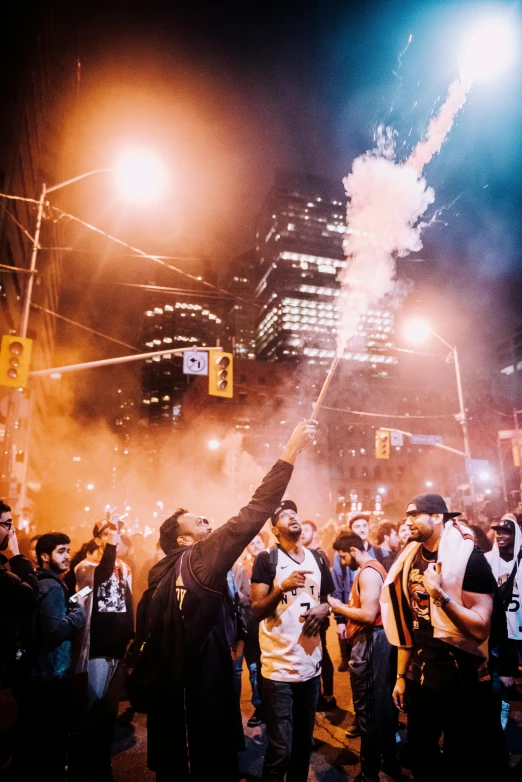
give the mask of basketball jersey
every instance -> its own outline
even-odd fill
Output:
[[[262,674],[264,678],[287,682],[300,682],[308,680],[320,674],[322,661],[322,647],[319,633],[311,638],[303,635],[302,630],[304,621],[303,614],[320,603],[321,581],[321,572],[316,559],[309,549],[304,549],[305,557],[302,563],[298,563],[279,547],[274,584],[281,586],[282,582],[296,570],[312,572],[306,575],[305,586],[283,594],[274,614],[260,622],[259,631],[259,638],[261,650]]]

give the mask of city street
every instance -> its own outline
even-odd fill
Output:
[[[329,633],[329,648],[333,653],[335,669],[335,691],[338,707],[333,713],[317,714],[315,736],[317,748],[312,757],[309,778],[309,782],[339,782],[353,779],[359,771],[359,739],[346,739],[345,732],[353,719],[348,673],[337,673],[337,667],[339,663],[335,634],[332,626]],[[118,726],[113,759],[113,774],[116,782],[153,782],[155,777],[146,767],[146,735],[144,715],[136,715],[134,722],[134,731]],[[250,690],[248,678],[244,673],[243,684],[242,705],[247,749],[241,756],[240,765],[242,773],[242,782],[258,782],[261,778],[264,747],[264,727],[249,729],[245,724],[253,709],[249,701]],[[514,780],[522,767],[522,702],[512,703],[512,717],[507,729],[507,735]],[[402,762],[407,764],[407,749],[405,745],[405,729],[400,729]],[[381,781],[390,779],[381,772]],[[405,775],[411,776],[408,769],[404,767]],[[127,704],[122,704],[123,711]]]

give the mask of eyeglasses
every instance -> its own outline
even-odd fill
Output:
[[[13,524],[12,520],[7,520],[3,521],[0,521],[0,526],[3,526],[9,529],[13,526]]]

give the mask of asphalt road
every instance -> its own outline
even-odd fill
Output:
[[[359,739],[347,739],[344,733],[353,720],[353,714],[348,674],[336,672],[339,661],[335,631],[331,627],[328,639],[329,647],[335,667],[335,691],[338,707],[334,712],[317,714],[314,737],[318,745],[312,756],[309,778],[309,782],[350,782],[359,772]],[[131,727],[118,726],[114,744],[113,775],[116,782],[154,782],[156,776],[146,769],[146,740],[145,719],[144,715],[136,715]],[[249,701],[250,691],[248,676],[243,676],[242,708],[245,725],[246,751],[239,756],[243,782],[260,782],[265,743],[264,727],[246,728],[246,721],[254,710]],[[506,734],[510,752],[511,766],[514,772],[513,779],[522,779],[522,701],[512,703],[512,711]],[[405,764],[404,770],[405,776],[411,776],[407,768],[407,748],[405,744],[405,731],[401,730],[400,756]],[[381,782],[391,779],[381,772]],[[129,704],[123,703],[122,710]]]

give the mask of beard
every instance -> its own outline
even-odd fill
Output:
[[[411,532],[409,541],[420,542],[422,543],[428,541],[432,537],[433,531],[418,531],[415,533]]]

